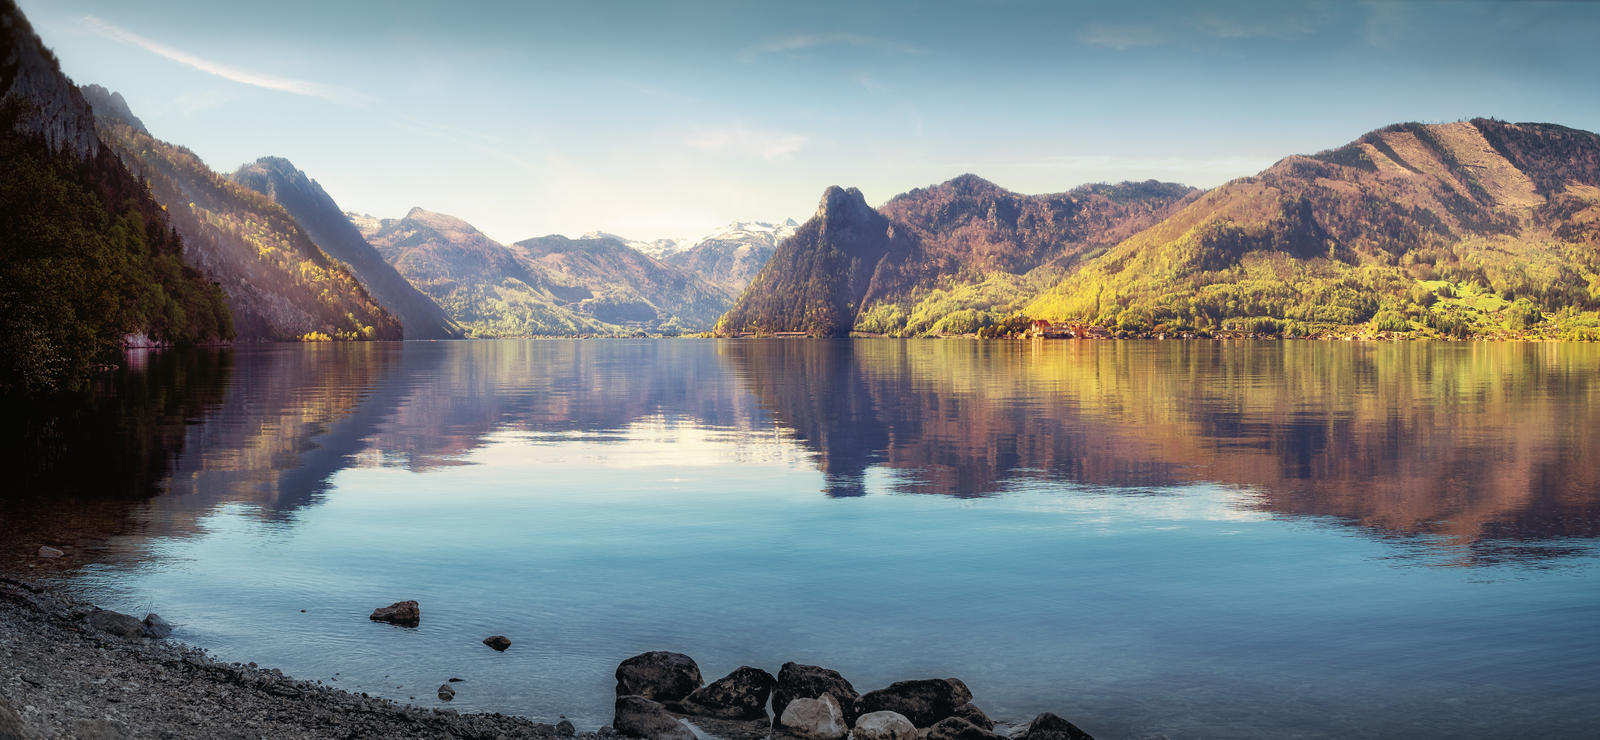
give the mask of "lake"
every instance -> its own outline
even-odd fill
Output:
[[[1600,710],[1600,347],[1570,343],[1096,342],[685,339],[276,345],[221,352],[142,354],[48,421],[8,419],[14,488],[0,500],[6,568],[56,580],[109,609],[158,612],[179,626],[175,638],[300,677],[432,707],[444,679],[462,677],[452,708],[571,718],[589,730],[610,721],[615,664],[636,652],[663,648],[693,655],[709,682],[746,663],[774,672],[788,660],[837,668],[863,692],[906,678],[960,676],[990,716],[1016,722],[1052,710],[1101,738],[1592,736]],[[414,631],[367,621],[370,610],[403,598],[420,601],[424,620]],[[60,562],[28,557],[42,543],[68,550]],[[514,641],[504,654],[479,644],[494,633]]]

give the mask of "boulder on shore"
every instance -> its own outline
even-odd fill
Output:
[[[615,674],[617,682],[616,692],[618,696],[636,695],[659,702],[675,702],[683,699],[702,686],[703,682],[698,666],[693,659],[684,654],[665,651],[651,651],[630,658],[619,664]]]
[[[87,624],[96,630],[129,639],[139,639],[145,635],[145,624],[137,618],[129,615],[107,610],[95,610],[86,617]]]
[[[507,637],[500,635],[496,635],[484,639],[482,643],[497,651],[504,652],[512,643]]]
[[[850,682],[833,670],[816,666],[788,662],[781,666],[772,695],[772,707],[774,716],[781,717],[788,704],[798,698],[817,698],[824,694],[831,694],[839,704],[848,723],[854,723],[861,712],[857,706],[860,695]]]
[[[952,716],[939,721],[930,728],[926,736],[927,740],[1003,740],[1005,739],[960,717]]]
[[[830,694],[825,693],[819,698],[798,698],[788,703],[778,722],[787,732],[808,740],[841,740],[851,731],[838,701]]]
[[[438,698],[443,701],[448,702],[453,700],[456,694],[456,690],[447,683],[440,685],[437,691]]]
[[[418,602],[411,600],[394,602],[391,606],[376,608],[368,618],[373,621],[384,622],[407,627],[417,627],[420,623],[420,608]]]
[[[995,724],[979,707],[969,702],[955,708],[952,712],[951,716],[963,719],[985,730],[993,731]]]
[[[170,635],[174,629],[172,625],[157,614],[148,612],[142,623],[144,627],[144,635],[157,639],[162,639]]]
[[[680,722],[659,703],[639,695],[624,695],[616,699],[612,726],[616,731],[624,735],[652,740],[696,740],[694,733]]]
[[[854,726],[853,735],[854,740],[916,740],[917,730],[909,720],[896,712],[888,711],[879,711],[864,714],[857,718]]]
[[[692,692],[682,702],[685,713],[689,714],[737,720],[767,719],[766,705],[776,679],[766,671],[748,666],[741,666],[726,676]]]
[[[1064,719],[1050,712],[1044,712],[1035,717],[1023,733],[1019,737],[1025,740],[1093,740],[1091,735]]]
[[[555,726],[557,734],[564,737],[572,737],[576,735],[576,729],[574,724],[570,719],[562,718]]]
[[[895,682],[888,687],[863,694],[858,703],[861,712],[894,711],[904,716],[919,728],[930,727],[942,720],[954,715],[956,708],[970,702],[972,697],[969,689],[959,679],[950,678],[946,679],[923,679]]]

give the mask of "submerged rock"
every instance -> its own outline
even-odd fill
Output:
[[[145,624],[138,619],[129,615],[107,610],[95,610],[86,617],[87,624],[96,630],[130,639],[137,639],[143,637],[145,633]]]
[[[926,740],[1003,740],[1001,737],[960,717],[950,716],[936,723],[928,731]]]
[[[682,702],[685,713],[727,719],[747,720],[767,718],[766,705],[776,679],[764,670],[747,666],[742,666],[726,676],[689,694]]]
[[[957,707],[969,703],[972,697],[969,689],[958,679],[922,679],[896,682],[885,688],[867,693],[861,697],[858,706],[861,712],[893,711],[903,715],[919,728],[930,727],[944,719],[953,716]]]
[[[615,676],[617,680],[617,696],[635,695],[659,702],[673,702],[681,700],[702,686],[703,682],[698,666],[693,659],[684,654],[665,651],[651,651],[632,657],[619,664]]]
[[[49,546],[41,546],[37,552],[38,557],[49,559],[53,559],[63,557],[65,552],[57,548]]]
[[[497,651],[505,651],[512,643],[506,636],[496,635],[484,639],[482,643]]]
[[[438,699],[448,702],[453,700],[456,694],[456,690],[447,683],[440,685],[437,691]]]
[[[659,703],[637,694],[617,697],[612,725],[620,734],[652,740],[695,740],[695,735],[690,729],[681,723]]]
[[[838,740],[849,734],[849,728],[839,702],[830,694],[825,693],[819,698],[797,698],[788,703],[779,720],[779,724],[790,733],[809,740]]]
[[[857,704],[860,695],[854,687],[836,671],[821,667],[790,662],[781,666],[772,695],[772,705],[774,716],[781,717],[788,703],[799,698],[817,698],[824,694],[831,694],[839,704],[848,722],[853,723],[860,713]]]
[[[1093,740],[1092,736],[1066,720],[1050,712],[1044,712],[1035,717],[1023,733],[1017,737],[1025,740]]]
[[[904,716],[892,711],[878,711],[861,715],[855,722],[853,733],[854,740],[915,740],[917,733],[915,726]]]
[[[371,621],[385,622],[401,626],[416,627],[420,625],[420,608],[418,602],[411,600],[407,600],[394,603],[389,606],[375,609],[369,617]]]
[[[148,613],[143,621],[144,631],[144,635],[157,639],[161,639],[170,635],[175,628],[156,613]]]

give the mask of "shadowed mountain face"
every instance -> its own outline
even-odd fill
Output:
[[[185,259],[219,284],[226,296],[240,340],[289,340],[318,335],[347,339],[402,339],[402,325],[367,292],[348,266],[325,253],[284,208],[271,199],[211,170],[191,150],[156,139],[127,120],[126,104],[114,106],[97,120],[105,142],[130,169],[149,182],[151,194],[165,207],[176,230],[185,239]]]
[[[1030,196],[1013,193],[971,174],[898,196],[873,212],[856,191],[830,189],[815,217],[784,242],[719,326],[724,333],[794,331],[833,337],[855,331],[899,335],[971,333],[1005,318],[1050,285],[1088,253],[1106,248],[1172,213],[1198,191],[1179,185],[1152,182],[1086,186],[1061,194]]]
[[[643,324],[657,329],[698,331],[709,329],[730,303],[725,294],[693,275],[641,253],[614,237],[569,239],[558,234],[517,242],[513,247],[519,258],[560,284],[585,288],[592,296],[577,303],[576,310],[604,322],[618,325]]]
[[[462,332],[437,304],[400,276],[364,238],[320,185],[283,158],[265,157],[238,169],[231,177],[234,181],[271,199],[286,210],[314,242],[332,257],[345,263],[377,302],[401,321],[406,339],[440,339],[459,338]]]
[[[1600,278],[1600,136],[1559,126],[1478,119],[1448,124],[1400,124],[1367,134],[1349,145],[1311,156],[1290,156],[1258,175],[1225,184],[1087,264],[1026,308],[1027,314],[1057,320],[1083,320],[1140,331],[1241,327],[1300,332],[1368,324],[1375,330],[1457,335],[1526,331],[1548,335],[1590,334],[1600,323],[1600,297],[1591,288]]]
[[[86,382],[91,363],[115,360],[130,337],[182,345],[231,338],[234,330],[221,292],[184,261],[184,246],[160,206],[99,139],[91,108],[11,0],[0,0],[0,211],[0,402],[77,387]]]
[[[840,341],[504,342],[271,348],[191,359],[175,354],[123,370],[83,406],[64,407],[47,423],[15,417],[12,466],[38,495],[12,501],[6,517],[18,530],[64,531],[93,510],[94,530],[72,535],[87,542],[117,534],[187,534],[206,513],[227,502],[254,506],[273,519],[322,499],[338,471],[354,466],[397,466],[416,471],[468,462],[473,451],[510,435],[622,444],[636,424],[686,424],[766,458],[792,458],[823,473],[823,493],[843,497],[891,493],[986,497],[1046,484],[1068,499],[1087,489],[1158,502],[1192,484],[1225,486],[1235,509],[1352,527],[1434,563],[1471,565],[1512,559],[1536,561],[1591,551],[1600,532],[1600,464],[1587,443],[1600,418],[1600,349],[1586,345],[1269,343],[997,343]],[[85,449],[105,456],[106,466],[83,465]],[[36,535],[6,539],[24,552]]]

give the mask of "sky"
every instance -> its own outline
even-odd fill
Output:
[[[1022,193],[1060,192],[1087,182],[1156,179],[1208,187],[1257,172],[1284,156],[1337,147],[1373,129],[1401,121],[1443,122],[1483,116],[1599,130],[1600,2],[1037,2],[997,0],[962,2],[719,2],[314,0],[238,3],[197,0],[21,0],[20,5],[74,82],[119,90],[156,137],[189,147],[220,172],[267,155],[285,156],[319,182],[346,209],[392,219],[415,206],[459,216],[500,241],[602,230],[638,239],[692,237],[734,220],[806,219],[828,185],[859,186],[871,204],[970,172]]]

